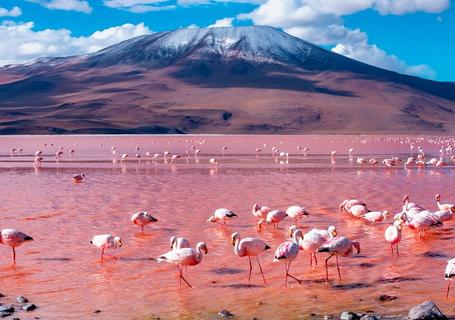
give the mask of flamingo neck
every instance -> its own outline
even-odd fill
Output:
[[[235,242],[234,249],[234,251],[237,256],[240,256],[240,245],[239,247],[240,241],[240,237],[238,237]]]

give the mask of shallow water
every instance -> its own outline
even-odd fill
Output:
[[[16,267],[11,264],[10,249],[0,245],[0,292],[6,295],[0,302],[12,302],[17,295],[23,294],[40,307],[29,316],[54,319],[150,319],[157,315],[162,319],[212,319],[220,309],[228,309],[240,319],[289,319],[306,318],[310,315],[334,314],[347,309],[364,312],[370,310],[383,315],[405,315],[410,307],[425,300],[434,300],[442,310],[452,315],[455,296],[446,301],[443,274],[447,259],[455,256],[453,221],[439,229],[431,230],[423,240],[404,227],[400,258],[392,257],[382,234],[389,222],[371,225],[339,213],[338,206],[343,199],[360,198],[373,210],[398,211],[404,194],[428,209],[436,209],[434,193],[442,193],[444,203],[455,203],[454,167],[413,169],[360,166],[346,156],[348,148],[355,147],[355,156],[376,157],[381,160],[393,153],[405,159],[411,154],[409,142],[422,146],[428,156],[438,156],[441,145],[454,144],[454,138],[268,136],[18,136],[0,138],[0,228],[16,228],[33,236],[35,241],[19,247]],[[272,262],[274,249],[287,238],[287,228],[294,223],[286,219],[277,231],[270,226],[258,234],[250,208],[255,202],[279,209],[295,204],[305,205],[312,214],[300,223],[304,229],[336,225],[338,233],[360,241],[362,251],[360,255],[340,259],[343,281],[337,280],[334,260],[330,266],[331,283],[326,286],[323,264],[325,255],[319,254],[319,267],[310,270],[307,253],[302,252],[290,270],[305,282],[301,285],[292,282],[288,288],[284,288],[284,265]],[[188,279],[195,288],[179,287],[174,266],[149,260],[169,250],[169,238],[173,235],[186,236],[193,244],[202,240],[208,244],[209,252],[200,265],[189,268]],[[265,287],[255,264],[252,279],[253,287],[247,287],[248,260],[234,255],[229,234],[238,230],[242,236],[260,236],[273,248],[260,257],[268,283]],[[107,258],[102,264],[99,260],[99,252],[88,243],[94,234],[111,233],[122,237],[125,246],[115,251],[118,261]],[[227,207],[240,216],[225,227],[205,221],[216,208]],[[129,219],[132,213],[146,209],[160,221],[147,227],[143,234]],[[145,152],[161,153],[165,150],[183,155],[174,166],[146,159]],[[113,163],[111,148],[115,144],[118,154],[130,153],[127,164]],[[41,167],[33,167],[33,152],[43,149],[45,161]],[[287,162],[285,158],[277,159],[270,154],[272,145],[291,154]],[[71,181],[72,174],[85,171],[86,179],[77,185]],[[376,299],[382,294],[394,295],[399,299],[389,302],[380,302]],[[198,159],[183,154],[192,147],[202,150]],[[60,161],[54,161],[58,146],[63,146],[64,155]],[[212,167],[207,160],[215,155],[220,164]],[[329,153],[338,150],[336,163],[331,163]],[[305,155],[296,149],[298,145],[311,148]],[[141,162],[135,158],[135,147],[140,147]],[[24,150],[9,154],[12,147]],[[70,148],[76,149],[74,155],[67,154]],[[229,147],[222,156],[221,146]]]

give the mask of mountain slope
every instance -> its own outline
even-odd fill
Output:
[[[32,63],[0,69],[0,133],[420,133],[424,132],[442,134],[455,133],[455,84],[442,83],[399,74],[361,63],[323,49],[273,28],[253,26],[249,27],[198,29],[182,29],[134,38],[89,55],[63,58],[44,58]]]

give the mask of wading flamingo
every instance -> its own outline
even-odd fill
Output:
[[[352,200],[344,200],[339,206],[340,211],[343,212],[349,213],[349,209],[354,206],[357,205],[365,206],[366,208],[366,204],[363,202],[359,200],[355,199],[350,199]]]
[[[85,174],[83,173],[81,174],[77,174],[73,175],[72,180],[73,178],[73,181],[77,183],[82,182],[85,176]]]
[[[102,261],[104,257],[104,251],[108,249],[115,249],[121,247],[123,244],[121,238],[117,236],[115,237],[109,234],[105,234],[101,235],[95,235],[89,243],[101,249],[101,255],[100,257]],[[118,259],[115,256],[111,256],[116,260]]]
[[[295,205],[287,208],[285,213],[292,219],[294,219],[294,220],[297,225],[298,220],[302,218],[304,216],[308,216],[309,214],[309,213],[303,206]]]
[[[386,240],[390,243],[392,257],[394,253],[394,246],[396,246],[396,252],[399,257],[399,254],[398,245],[401,240],[401,236],[402,226],[403,221],[400,219],[396,219],[393,224],[393,225],[387,227],[387,228],[384,235]]]
[[[281,244],[276,250],[273,262],[285,261],[285,269],[286,273],[285,278],[285,286],[287,286],[288,281],[288,277],[290,277],[296,281],[301,284],[302,282],[301,280],[289,274],[290,267],[291,263],[295,260],[298,255],[299,251],[299,243],[298,245],[299,240],[297,237],[298,233],[294,232],[293,237],[293,241],[287,241]],[[295,231],[299,231],[298,229]]]
[[[15,265],[16,261],[16,255],[15,248],[20,246],[25,242],[29,241],[33,241],[33,238],[22,232],[18,231],[14,229],[2,229],[0,232],[0,243],[4,245],[9,246],[12,248],[13,256],[13,262]]]
[[[144,229],[144,226],[148,225],[148,224],[157,222],[158,220],[147,212],[145,211],[139,211],[141,212],[134,213],[131,218],[131,221],[135,224],[141,227],[141,231],[145,230]]]
[[[249,268],[248,283],[250,286],[250,282],[252,269],[251,257],[255,256],[265,285],[267,283],[260,263],[258,257],[262,253],[267,250],[271,248],[265,242],[258,238],[253,238],[249,237],[240,240],[240,235],[237,231],[231,235],[232,243],[234,247],[234,252],[237,256],[242,257],[247,256],[249,261]]]
[[[450,211],[451,213],[455,213],[455,205],[453,204],[442,204],[440,203],[441,199],[441,195],[440,194],[436,194],[435,197],[436,202],[438,207],[440,211]]]
[[[390,215],[388,211],[387,210],[383,211],[371,211],[367,213],[360,217],[372,223],[380,222],[382,221],[386,221],[389,217]]]
[[[254,204],[252,211],[252,213],[255,217],[260,218],[266,218],[268,213],[272,210],[269,207],[265,206],[261,206],[257,204]]]
[[[237,217],[237,214],[229,210],[224,208],[219,208],[221,209],[217,209],[214,213],[207,221],[208,222],[212,222],[221,223],[218,221],[222,221],[224,225],[225,223],[226,225],[226,221],[232,218]]]
[[[278,227],[278,223],[282,221],[283,219],[287,217],[287,213],[279,210],[273,210],[268,213],[266,219],[261,219],[258,223],[258,229],[262,229],[263,224],[265,224],[269,225],[273,223],[275,229],[279,228]]]
[[[447,265],[445,271],[445,278],[448,282],[446,294],[446,298],[450,297],[449,296],[450,284],[452,280],[453,277],[455,277],[455,258],[447,261]]]
[[[183,276],[182,271],[182,267],[193,266],[198,264],[202,262],[203,257],[203,253],[207,254],[208,250],[207,245],[203,242],[198,242],[195,249],[191,248],[185,248],[175,249],[164,254],[155,259],[159,262],[164,261],[169,263],[176,264],[178,267],[179,284],[181,285],[181,279],[191,288],[192,287],[189,283]]]
[[[357,250],[357,254],[361,253],[360,252],[360,244],[356,241],[352,240],[352,241],[345,237],[336,237],[329,240],[320,247],[317,251],[320,252],[328,252],[330,253],[329,257],[325,260],[326,274],[326,282],[328,283],[329,278],[328,277],[328,260],[334,256],[336,257],[336,262],[339,278],[341,281],[341,274],[338,260],[338,256],[347,256],[351,254],[353,250],[353,246]]]

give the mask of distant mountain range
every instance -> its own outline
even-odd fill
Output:
[[[57,58],[44,58],[25,64],[0,68],[0,134],[95,133],[210,133],[295,134],[321,133],[360,134],[403,133],[455,134],[455,84],[432,81],[405,75],[370,66],[323,49],[272,27],[249,26],[244,27],[199,29],[189,28],[137,37],[88,55]]]

